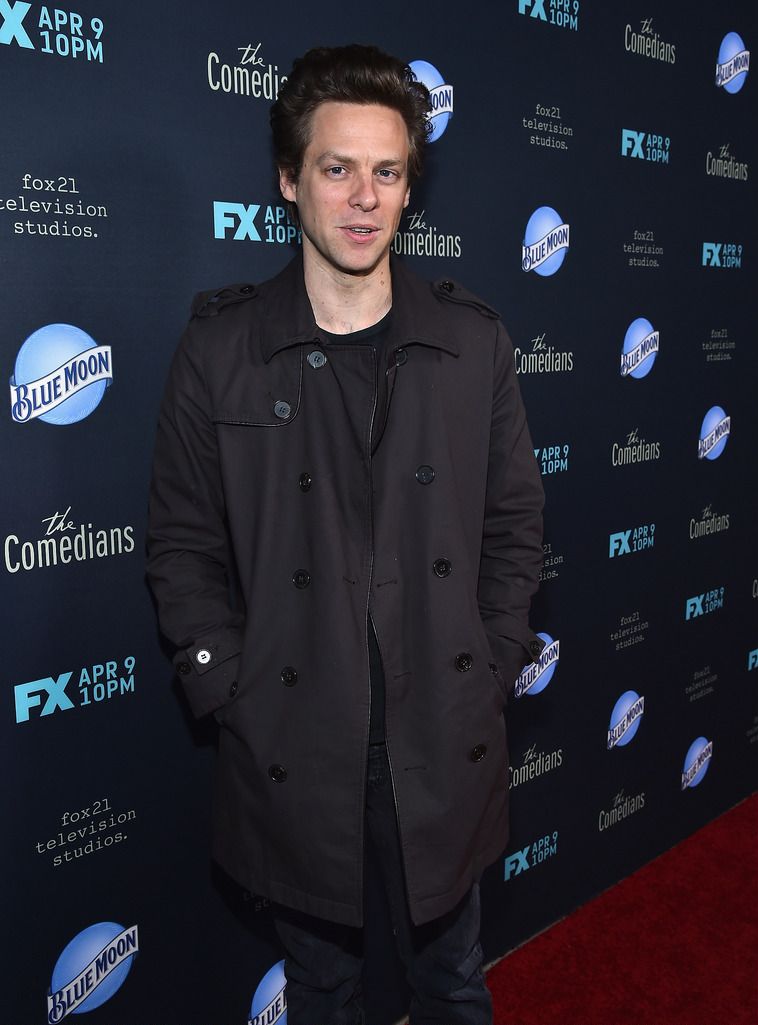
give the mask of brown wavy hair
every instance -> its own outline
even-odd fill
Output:
[[[295,60],[291,73],[281,87],[276,101],[271,108],[270,118],[276,166],[296,181],[301,170],[304,154],[310,139],[312,115],[320,104],[328,101],[369,105],[381,105],[397,111],[405,121],[409,143],[408,179],[410,185],[421,175],[430,126],[427,115],[431,109],[430,93],[425,86],[417,81],[410,68],[401,61],[372,46],[353,44],[339,47],[311,49],[302,57]]]

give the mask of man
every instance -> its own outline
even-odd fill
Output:
[[[213,713],[220,725],[213,855],[240,884],[270,898],[285,950],[289,1025],[338,1025],[359,1021],[364,862],[370,844],[379,856],[398,946],[412,990],[411,1022],[490,1023],[492,1006],[481,973],[478,879],[507,844],[507,758],[503,710],[518,673],[542,648],[526,621],[541,562],[541,485],[515,376],[512,347],[494,311],[451,281],[429,286],[389,257],[390,246],[421,164],[427,135],[428,92],[402,63],[368,46],[312,50],[296,64],[271,112],[280,189],[302,228],[302,253],[274,280],[201,295],[174,361],[159,422],[151,502],[149,573],[164,633],[177,647],[175,664],[195,714]]]

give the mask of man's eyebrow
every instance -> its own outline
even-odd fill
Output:
[[[317,157],[317,162],[330,161],[336,164],[351,165],[355,163],[355,158],[332,151],[325,151]],[[400,167],[405,166],[406,161],[399,157],[386,157],[375,162],[375,166],[388,167]]]

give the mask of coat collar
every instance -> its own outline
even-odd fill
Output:
[[[431,285],[421,279],[395,258],[391,258],[391,273],[393,294],[390,344],[392,348],[416,344],[438,348],[454,356],[459,356],[459,347],[443,303],[435,295]],[[305,287],[302,254],[298,254],[277,276],[260,287],[259,293],[264,302],[260,342],[264,361],[269,362],[278,352],[295,345],[316,341],[323,343],[323,338],[316,323]]]

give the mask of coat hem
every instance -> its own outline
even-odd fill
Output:
[[[236,882],[251,893],[321,919],[352,927],[363,927],[363,906],[357,909],[355,905],[313,895],[285,884],[269,881],[265,884],[258,880],[251,878],[249,874],[226,861],[219,854],[214,852],[213,857],[217,864]]]

